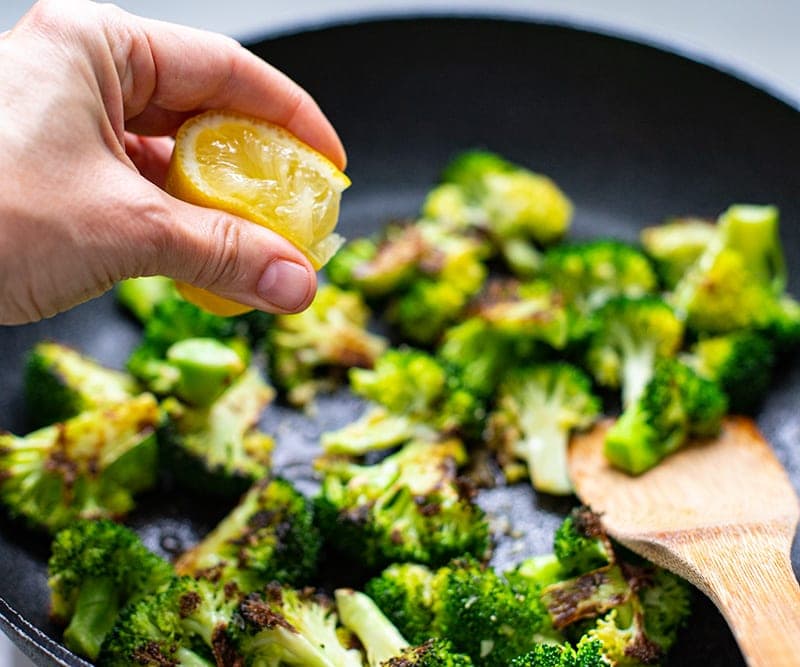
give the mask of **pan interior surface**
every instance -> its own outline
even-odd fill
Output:
[[[353,187],[344,195],[340,231],[350,238],[376,231],[387,220],[415,215],[425,193],[451,155],[468,147],[484,147],[552,177],[577,205],[572,236],[636,239],[639,228],[673,215],[694,214],[712,218],[733,202],[772,203],[781,208],[783,242],[790,269],[790,291],[800,296],[800,174],[795,161],[800,152],[800,115],[795,109],[737,79],[682,57],[631,42],[565,27],[489,19],[429,18],[370,22],[332,27],[263,41],[250,48],[309,89],[338,130],[347,149]],[[21,386],[23,357],[35,342],[48,337],[76,346],[104,362],[121,367],[138,337],[138,329],[107,296],[36,325],[0,329],[0,426],[17,433],[27,431]],[[61,634],[47,619],[46,564],[49,540],[3,518],[0,533],[0,592],[3,625],[39,665],[82,665],[55,642]],[[494,562],[502,568],[528,555],[549,551],[553,531],[574,501],[536,495],[524,485],[481,492],[481,504],[503,520]],[[345,392],[321,399],[319,414],[313,421],[279,405],[270,409],[262,424],[279,439],[277,467],[306,491],[314,487],[309,463],[320,431],[346,423],[361,406]],[[218,521],[227,508],[165,488],[143,500],[130,521],[152,548],[167,556],[195,541]],[[797,488],[800,484],[800,413],[800,364],[792,363],[778,377],[758,420]],[[671,665],[713,667],[745,664],[720,614],[698,594],[695,616],[670,657]],[[800,571],[800,543],[793,550],[795,572]],[[44,631],[36,634],[21,618]]]

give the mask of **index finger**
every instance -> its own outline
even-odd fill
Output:
[[[128,130],[144,134],[172,134],[186,117],[194,112],[210,109],[228,109],[263,118],[286,128],[303,141],[327,156],[340,168],[345,168],[346,156],[339,137],[312,97],[294,81],[247,50],[235,41],[218,34],[138,17],[119,12],[111,24],[115,39],[127,32],[131,41],[127,53],[109,40],[115,60],[125,56],[127,63],[116,62],[123,86],[123,101]],[[132,29],[112,24],[130,20]]]

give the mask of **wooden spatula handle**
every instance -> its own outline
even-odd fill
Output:
[[[703,540],[694,544],[692,561],[696,568],[698,586],[706,592],[722,612],[729,624],[749,667],[795,667],[800,664],[800,589],[789,559],[789,537],[782,530],[770,536],[762,529],[745,536],[751,539],[732,539],[728,532],[708,541]]]

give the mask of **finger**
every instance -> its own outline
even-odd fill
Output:
[[[287,240],[268,229],[220,211],[190,205],[159,191],[161,212],[159,224],[151,231],[158,235],[157,242],[148,244],[146,248],[155,249],[153,256],[142,261],[148,273],[165,275],[209,290],[220,296],[270,312],[296,312],[307,307],[313,298],[316,288],[316,274],[305,256]]]
[[[132,32],[134,57],[128,58],[133,69],[129,74],[130,79],[151,82],[148,91],[133,85],[130,95],[124,100],[129,129],[142,134],[173,134],[186,112],[208,109],[229,109],[260,117],[285,127],[303,141],[326,155],[342,169],[346,163],[346,156],[340,140],[332,126],[311,96],[288,77],[248,51],[233,40],[216,34],[152,20],[135,19],[142,30]]]
[[[163,188],[172,152],[174,142],[166,137],[145,137],[125,132],[125,146],[126,152],[138,170],[140,174],[159,187]]]

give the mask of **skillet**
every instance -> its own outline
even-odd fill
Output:
[[[782,236],[790,270],[790,291],[800,296],[800,119],[796,104],[785,102],[731,75],[658,48],[565,26],[496,19],[432,18],[380,20],[338,25],[272,38],[249,45],[257,53],[303,84],[318,99],[348,147],[353,188],[345,194],[340,229],[350,238],[373,231],[388,219],[413,215],[441,167],[458,150],[479,145],[555,178],[577,205],[572,237],[608,236],[635,239],[639,228],[669,216],[692,213],[712,217],[734,201],[778,204],[783,214]],[[108,364],[121,366],[138,337],[138,327],[116,308],[113,297],[107,295],[50,320],[29,326],[0,328],[0,425],[17,433],[27,432],[20,380],[24,354],[37,341],[49,337],[77,346]],[[47,619],[46,563],[49,540],[0,517],[0,626],[37,665],[86,666],[58,643],[59,632]],[[574,501],[535,495],[526,485],[481,491],[480,502],[494,517],[499,536],[493,563],[502,568],[526,556],[549,551],[552,532]],[[215,501],[178,494],[166,481],[160,490],[143,499],[130,521],[153,549],[169,557],[207,532],[227,510]],[[314,490],[308,463],[319,431],[341,425],[357,414],[359,403],[344,391],[320,400],[319,414],[311,421],[278,404],[265,415],[264,427],[278,436],[277,467],[307,491]],[[800,484],[800,364],[790,360],[776,379],[758,421],[798,488]],[[716,667],[744,664],[724,621],[709,602],[698,593],[693,620],[671,655],[670,665]],[[800,572],[800,539],[792,549],[795,572]]]

